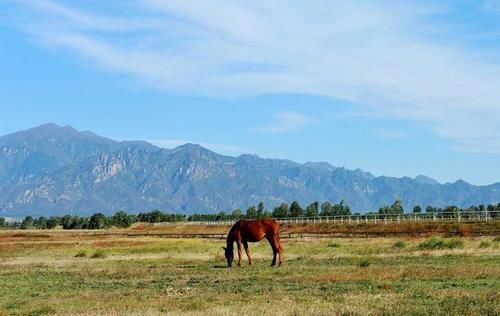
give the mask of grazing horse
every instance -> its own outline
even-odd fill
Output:
[[[238,266],[241,266],[242,250],[242,244],[244,248],[249,261],[250,266],[252,262],[248,246],[248,242],[256,242],[260,241],[265,237],[269,242],[273,251],[273,258],[271,266],[276,265],[276,255],[279,254],[279,265],[282,265],[282,248],[280,244],[279,232],[280,224],[274,220],[270,219],[262,219],[258,220],[240,220],[233,225],[227,236],[227,247],[223,247],[228,265],[228,267],[231,267],[234,258],[233,245],[236,241],[238,250]]]

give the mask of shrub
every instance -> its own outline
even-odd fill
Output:
[[[500,236],[496,236],[493,240],[493,242],[500,242]]]
[[[105,258],[107,257],[107,253],[103,250],[101,249],[96,250],[93,254],[92,254],[90,258],[96,259]]]
[[[457,238],[445,239],[441,237],[435,236],[420,243],[418,246],[421,249],[431,250],[440,249],[449,249],[462,248],[464,244],[463,240]]]
[[[371,264],[369,260],[368,259],[364,259],[360,261],[359,266],[363,268],[365,268],[369,266]]]
[[[480,242],[479,247],[480,248],[487,248],[491,246],[491,242],[486,240],[484,240]]]
[[[445,241],[445,247],[451,249],[459,248],[463,248],[464,246],[464,242],[462,239],[458,238],[452,238]]]
[[[335,248],[339,248],[340,246],[340,244],[335,242],[330,242],[328,245],[328,247]]]
[[[79,258],[82,257],[87,257],[87,255],[88,255],[86,250],[79,250],[75,256],[75,257]]]
[[[393,246],[395,248],[403,248],[407,245],[406,244],[404,241],[400,240],[399,240],[395,242]]]
[[[26,314],[27,315],[31,315],[35,316],[44,315],[49,315],[56,314],[56,310],[53,307],[46,305],[35,308]]]

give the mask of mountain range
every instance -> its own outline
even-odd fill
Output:
[[[244,209],[261,201],[269,208],[284,202],[289,203],[297,199],[303,205],[316,201],[326,201],[337,202],[343,199],[355,211],[377,210],[381,206],[390,204],[397,198],[402,199],[405,209],[411,209],[415,204],[439,206],[454,205],[465,207],[474,204],[498,203],[500,199],[500,183],[483,186],[476,186],[461,180],[442,184],[426,176],[396,178],[384,176],[375,176],[359,169],[353,170],[336,167],[324,162],[308,162],[303,164],[281,159],[266,159],[247,154],[236,157],[223,156],[195,144],[186,144],[173,149],[163,149],[143,141],[117,141],[88,132],[80,132],[69,126],[63,127],[51,123],[0,137],[0,216],[23,216],[28,214],[38,216],[59,215],[68,213],[86,215],[99,211],[109,214],[119,209],[134,213],[158,209],[165,211],[190,213],[199,212],[231,211],[236,208]]]

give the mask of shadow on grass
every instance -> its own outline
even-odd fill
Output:
[[[218,269],[224,268],[227,268],[227,265],[215,265],[211,267]]]

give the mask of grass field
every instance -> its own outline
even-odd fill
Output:
[[[351,233],[371,234],[376,233],[388,233],[388,235],[403,235],[408,232],[413,236],[430,236],[436,233],[462,236],[467,237],[473,236],[479,233],[490,235],[500,234],[500,220],[485,222],[459,222],[455,221],[443,222],[422,221],[418,222],[406,221],[408,222],[394,222],[386,224],[383,221],[376,223],[371,222],[367,223],[354,221],[351,223],[335,223],[331,222],[327,223],[281,223],[282,236],[286,236],[286,233],[333,233],[343,235],[347,235]],[[131,230],[136,231],[158,232],[169,233],[227,233],[231,225],[191,225],[179,224],[159,225],[155,226],[151,224],[143,223],[138,223],[133,226]]]
[[[270,268],[271,251],[267,243],[250,244],[250,248],[254,258],[254,264],[248,267],[246,259],[242,268],[225,269],[221,240],[193,239],[166,239],[155,237],[77,236],[62,236],[49,232],[26,233],[12,232],[0,232],[0,315],[137,314],[240,315],[333,315],[359,315],[400,314],[421,315],[500,315],[500,239],[491,237],[471,238],[386,238],[296,239],[284,240],[285,264],[279,268]]]

